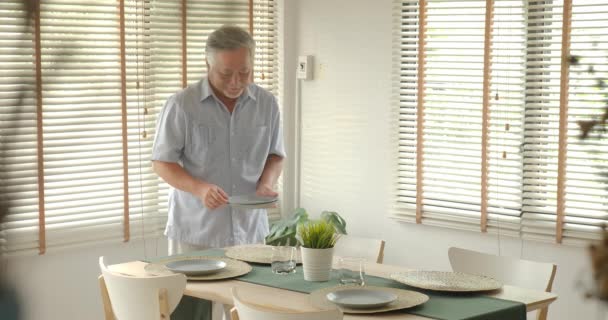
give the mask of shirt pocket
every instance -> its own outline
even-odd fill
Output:
[[[209,148],[213,143],[213,132],[210,127],[202,124],[193,123],[188,132],[188,139],[186,142],[185,152],[187,157],[192,160],[192,162],[199,164],[200,166],[204,166],[207,161],[209,153]]]
[[[270,146],[270,137],[268,133],[268,126],[258,126],[244,131],[241,141],[241,152],[249,168],[258,170],[261,172],[267,158]]]

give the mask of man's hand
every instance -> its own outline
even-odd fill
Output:
[[[260,196],[269,197],[277,197],[278,195],[278,193],[271,188],[273,187],[265,184],[259,184],[257,187],[256,191],[256,195]]]
[[[228,203],[228,195],[219,186],[212,184],[205,183],[202,187],[200,192],[197,194],[203,203],[207,208],[212,210],[217,208]]]

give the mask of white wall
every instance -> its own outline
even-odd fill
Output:
[[[135,241],[127,243],[102,245],[95,247],[72,249],[68,249],[55,253],[48,253],[42,256],[14,257],[7,260],[8,264],[7,278],[17,288],[24,316],[23,320],[104,320],[103,312],[97,279],[100,273],[98,265],[98,257],[103,255],[107,264],[112,264],[167,255],[166,239],[156,240],[151,239],[144,241]]]
[[[553,291],[560,297],[550,307],[549,318],[561,320],[578,319],[597,319],[597,308],[594,302],[585,301],[583,291],[575,285],[580,272],[589,272],[588,256],[584,248],[533,242],[468,232],[401,223],[388,218],[389,195],[392,185],[392,157],[388,151],[390,132],[391,64],[392,0],[308,0],[304,1],[286,0],[286,5],[298,13],[292,35],[286,34],[286,38],[296,39],[296,54],[314,54],[317,79],[300,83],[303,119],[303,167],[302,206],[314,215],[323,210],[336,210],[347,219],[349,232],[358,235],[380,238],[387,240],[385,263],[427,269],[450,270],[447,251],[450,246],[457,246],[481,251],[556,263],[558,267]],[[319,175],[320,170],[327,172],[326,168],[332,168],[330,174]],[[286,66],[287,69],[295,70],[295,66]]]

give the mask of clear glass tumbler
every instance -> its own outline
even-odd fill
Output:
[[[342,285],[359,285],[363,286],[365,283],[365,259],[356,257],[339,257],[337,266],[338,268],[339,283]]]
[[[291,246],[274,246],[272,249],[271,265],[271,269],[273,273],[282,275],[294,273],[296,272],[296,248]]]

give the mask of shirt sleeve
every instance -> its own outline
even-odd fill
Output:
[[[185,139],[185,131],[187,127],[184,112],[179,106],[174,95],[167,100],[167,101],[158,116],[156,129],[156,133],[152,150],[151,160],[156,160],[176,163],[180,161],[184,151]]]
[[[284,143],[282,125],[280,119],[280,113],[278,105],[275,98],[273,96],[272,103],[273,103],[272,110],[271,129],[272,127],[270,150],[269,154],[273,154],[285,158],[286,154],[284,147]]]

